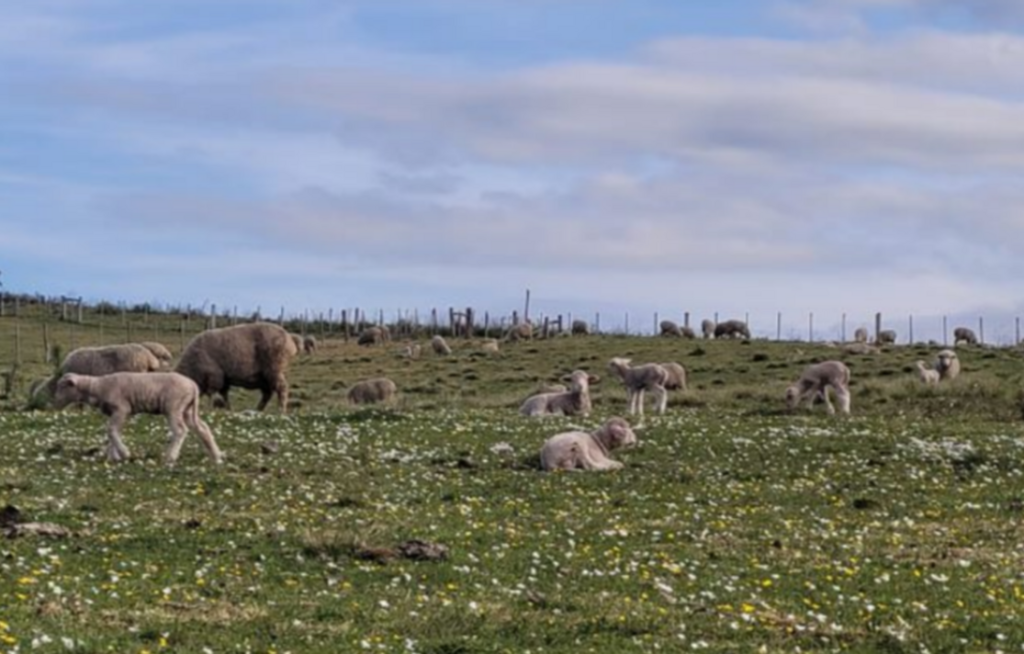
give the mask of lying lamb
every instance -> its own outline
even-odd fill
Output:
[[[785,395],[788,409],[795,409],[803,400],[821,397],[825,403],[829,414],[834,414],[835,410],[829,398],[829,387],[834,391],[840,404],[840,410],[845,414],[850,414],[850,393],[849,388],[850,372],[848,367],[842,362],[832,360],[807,366],[798,380],[787,388]]]
[[[165,456],[165,463],[172,466],[177,460],[189,428],[198,434],[210,456],[217,464],[222,463],[223,457],[209,428],[199,415],[199,389],[196,383],[183,375],[173,372],[142,373],[122,372],[97,377],[72,373],[64,374],[57,383],[54,401],[56,408],[62,408],[73,403],[84,403],[98,407],[108,418],[108,436],[107,457],[112,462],[127,460],[131,454],[120,437],[120,431],[132,415],[142,413],[166,415],[172,435]]]
[[[918,360],[916,363],[919,378],[925,385],[933,385],[938,384],[941,378],[941,375],[939,371],[934,369],[929,369],[924,361]]]
[[[569,381],[571,385],[569,391],[539,393],[528,398],[524,401],[519,410],[520,414],[526,416],[537,416],[560,415],[573,416],[578,415],[587,416],[593,407],[589,393],[589,384],[596,383],[600,380],[581,370],[577,370],[571,373]]]
[[[656,400],[659,413],[664,414],[667,404],[666,384],[669,380],[669,373],[661,364],[652,363],[634,367],[630,365],[631,360],[627,358],[616,357],[609,361],[609,368],[622,379],[626,387],[628,398],[630,416],[638,413],[642,418],[644,409],[644,392],[649,390],[656,395]]]
[[[443,356],[448,356],[452,354],[452,349],[441,335],[434,335],[431,340],[431,347],[436,354]]]
[[[544,444],[540,452],[541,466],[545,471],[560,470],[611,470],[623,468],[623,464],[608,457],[609,451],[635,445],[637,441],[637,437],[626,421],[619,417],[612,417],[603,426],[592,432],[575,431],[561,433],[551,437]]]

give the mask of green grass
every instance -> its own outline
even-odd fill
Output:
[[[837,356],[833,348],[795,343],[708,343],[654,338],[595,336],[507,345],[498,356],[477,353],[472,341],[453,341],[454,357],[404,361],[390,347],[367,349],[329,338],[317,354],[297,359],[291,372],[296,408],[289,416],[203,410],[229,460],[218,470],[191,438],[173,471],[159,465],[167,431],[160,419],[137,417],[125,432],[134,459],[120,466],[102,462],[103,419],[92,411],[28,412],[18,392],[0,403],[0,505],[15,505],[27,520],[59,523],[76,532],[66,540],[17,539],[0,541],[0,652],[322,652],[365,651],[440,653],[681,651],[1014,652],[1024,640],[1024,551],[1020,353],[1011,349],[962,349],[965,372],[955,383],[929,390],[916,383],[910,366],[937,348],[897,347],[876,356],[845,357],[854,374],[852,418],[828,418],[819,407],[790,414],[780,410],[782,389],[807,363]],[[605,362],[613,355],[684,363],[691,374],[691,391],[674,395],[665,417],[647,415],[637,448],[618,455],[627,468],[607,474],[544,474],[531,461],[545,437],[572,424],[593,425],[626,407],[621,385],[606,376]],[[514,410],[533,389],[576,368],[607,377],[594,388],[596,416],[530,421]],[[380,373],[396,379],[402,396],[395,408],[354,410],[343,403],[347,385]],[[413,537],[449,546],[450,558],[436,562],[367,558]],[[23,361],[25,379],[46,373],[43,361]],[[238,409],[255,406],[255,395],[245,392],[232,399]],[[9,343],[7,319],[0,321],[0,356]]]

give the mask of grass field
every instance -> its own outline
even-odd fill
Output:
[[[829,418],[820,408],[784,413],[781,392],[806,363],[837,356],[835,349],[803,343],[699,342],[636,337],[596,336],[508,344],[498,356],[480,353],[472,341],[453,341],[454,357],[401,360],[391,347],[366,349],[334,339],[292,365],[294,411],[288,416],[203,410],[229,460],[216,469],[191,438],[173,471],[159,464],[166,429],[160,420],[138,417],[125,432],[134,460],[118,466],[102,462],[103,418],[91,412],[27,412],[21,387],[0,403],[0,506],[15,505],[25,520],[58,523],[74,532],[66,539],[20,538],[0,541],[0,652],[552,652],[691,651],[734,652],[1021,652],[1024,641],[1024,422],[1021,417],[1022,355],[1017,349],[961,349],[962,378],[937,389],[922,388],[911,373],[914,360],[933,358],[937,347],[903,345],[872,356],[843,357],[853,369],[853,417]],[[606,376],[605,361],[614,355],[683,363],[691,373],[691,390],[673,395],[667,415],[646,417],[637,448],[618,455],[627,468],[604,474],[542,474],[531,461],[545,438],[573,424],[592,426],[626,408],[622,386]],[[595,416],[528,420],[514,410],[540,383],[556,380],[575,367],[606,377],[594,388]],[[395,408],[356,411],[343,403],[348,384],[378,373],[395,378],[402,394]],[[396,546],[412,538],[445,545],[450,556],[437,562],[403,558]],[[46,363],[30,360],[18,369],[23,382],[46,373]],[[0,357],[10,340],[11,320],[0,321]],[[256,405],[253,393],[232,397],[236,410]],[[23,338],[35,338],[39,325],[23,318]]]

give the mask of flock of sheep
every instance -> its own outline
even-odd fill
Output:
[[[275,394],[281,413],[287,412],[289,390],[286,376],[291,360],[301,352],[311,353],[318,347],[315,338],[293,334],[273,323],[252,323],[203,331],[186,345],[173,371],[168,371],[173,357],[166,347],[156,342],[80,348],[67,355],[57,374],[39,387],[49,393],[57,409],[76,403],[95,406],[107,416],[107,458],[115,463],[131,456],[121,437],[121,429],[134,413],[164,414],[172,434],[164,459],[169,466],[175,463],[188,430],[196,431],[212,460],[220,464],[224,458],[209,427],[199,416],[199,397],[213,395],[216,402],[229,409],[229,390],[234,387],[257,390],[262,394],[257,409],[263,410]],[[609,458],[609,451],[636,443],[636,436],[625,419],[615,416],[594,432],[567,432],[550,437],[541,450],[542,467],[548,470],[564,468],[613,469],[622,465]],[[623,383],[627,393],[629,415],[643,417],[645,392],[653,394],[658,413],[666,412],[668,390],[687,390],[687,372],[679,362],[633,364],[629,358],[614,357],[608,363],[609,371]],[[807,401],[822,400],[830,414],[836,412],[829,396],[834,393],[842,413],[850,414],[850,369],[837,359],[809,365],[784,394],[790,410]],[[548,388],[527,398],[518,409],[523,416],[588,416],[592,408],[590,388],[599,378],[579,369],[565,377],[569,387]],[[351,404],[371,404],[394,399],[398,386],[388,378],[374,378],[355,383],[347,393]],[[932,369],[918,360],[919,378],[929,385],[956,378],[961,369],[955,350],[940,351]],[[705,320],[700,327],[705,338],[750,338],[746,323],[736,320],[717,323]],[[387,327],[369,327],[358,338],[359,345],[383,344],[391,340]],[[694,337],[693,331],[665,320],[660,325],[662,336]],[[453,352],[443,337],[436,335],[429,343],[435,355],[446,356]],[[517,325],[506,336],[507,341],[530,338],[530,325]],[[973,331],[958,327],[954,333],[957,343],[978,343]],[[399,354],[411,358],[420,357],[421,346],[409,343]],[[854,345],[867,346],[867,331],[862,328],[856,331]],[[895,342],[894,332],[879,332],[877,343]],[[497,352],[499,341],[486,338],[483,349]],[[586,323],[574,320],[572,332],[585,334]]]

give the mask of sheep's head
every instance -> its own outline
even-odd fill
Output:
[[[609,419],[601,429],[605,437],[605,444],[609,450],[631,447],[636,445],[637,441],[636,435],[626,420],[620,417],[614,417]]]
[[[611,370],[619,374],[630,366],[631,360],[632,359],[620,357],[615,357],[610,360],[608,365]]]
[[[791,385],[786,389],[785,396],[786,405],[789,410],[795,409],[799,403],[801,395],[800,387],[797,385]]]
[[[78,403],[83,401],[83,393],[80,387],[80,376],[73,373],[66,373],[58,380],[53,398],[53,404],[57,409],[61,409],[71,404]]]

